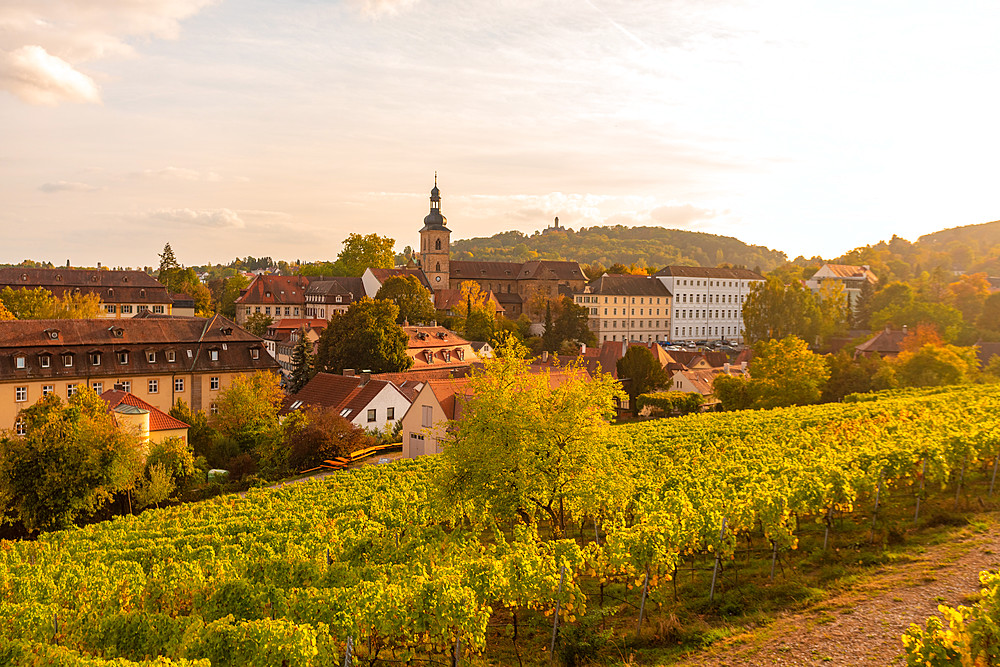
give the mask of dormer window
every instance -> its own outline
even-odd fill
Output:
[[[51,340],[58,340],[60,331],[57,329],[46,329],[45,332],[46,336]]]
[[[49,368],[51,364],[51,356],[48,354],[44,354],[39,356],[39,363],[41,368]]]
[[[62,359],[64,367],[73,367],[73,354],[63,354]]]
[[[146,294],[146,293],[145,289],[140,289],[140,290],[139,294],[140,298],[145,298]]]
[[[62,282],[63,280],[63,278],[61,274],[57,274],[55,279],[56,279],[57,282]]]
[[[113,297],[114,295],[114,290],[113,288],[109,288],[108,291],[108,295],[109,297]]]
[[[168,363],[174,363],[176,359],[175,351],[171,350],[166,351],[166,356]]]
[[[227,328],[222,328],[220,331],[222,335],[227,336],[231,336],[233,331],[232,328],[226,327]]]
[[[209,350],[209,356],[211,361],[218,361],[219,357],[219,350],[215,349],[211,349],[213,350]]]
[[[259,349],[253,347],[250,351],[250,355],[251,359],[255,360],[259,359]]]
[[[464,350],[460,348],[456,349],[456,355],[458,356],[459,360],[464,360]]]
[[[26,273],[22,273],[24,274],[21,274],[21,279],[23,282],[27,282],[28,280],[28,276]]]
[[[93,366],[99,366],[101,363],[101,352],[90,352],[89,355],[90,364]]]
[[[26,357],[22,355],[17,355],[15,358],[15,369],[26,369]]]
[[[451,352],[445,349],[442,353],[445,361],[450,363],[451,357]]]
[[[126,365],[128,362],[128,351],[117,351],[117,358],[119,365]]]
[[[156,352],[154,351],[146,351],[146,356],[147,362],[152,364],[156,362]]]
[[[120,327],[113,327],[109,329],[113,337],[122,338],[125,330]],[[125,307],[123,307],[122,311],[125,312]]]
[[[98,282],[98,277],[96,274],[91,276],[90,280],[95,283]]]
[[[127,283],[128,281],[128,277],[127,275],[123,275],[122,277],[122,281],[123,283]]]
[[[341,296],[337,296],[336,298],[336,302],[339,303],[343,302],[342,301],[342,297]]]

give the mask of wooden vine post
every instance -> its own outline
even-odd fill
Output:
[[[715,561],[713,571],[710,593],[710,602],[714,602],[714,596],[717,578],[717,575],[720,563],[720,558],[718,550],[716,548]],[[726,518],[723,517],[720,533],[720,542],[724,538],[726,523]]]

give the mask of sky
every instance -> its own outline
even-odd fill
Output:
[[[183,265],[223,262],[248,255],[290,260],[333,260],[347,234],[375,232],[415,248],[436,171],[452,239],[545,229],[557,215],[563,226],[654,225],[727,235],[796,255],[835,257],[857,246],[1000,218],[996,198],[1000,128],[997,120],[1000,2],[842,1],[611,0],[3,0],[0,11],[0,263],[32,259],[77,265],[152,266],[167,241]]]

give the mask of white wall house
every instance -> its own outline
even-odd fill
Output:
[[[743,343],[742,308],[753,286],[764,282],[763,276],[746,269],[737,269],[706,267],[667,266],[655,275],[672,294],[671,341],[723,340]]]

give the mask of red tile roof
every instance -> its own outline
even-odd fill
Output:
[[[246,290],[236,299],[236,303],[247,304],[305,304],[305,292],[309,285],[310,279],[304,276],[282,276],[266,274],[256,276]]]
[[[396,391],[400,391],[392,382],[371,378],[363,385],[361,376],[347,376],[321,372],[316,374],[298,393],[286,398],[280,414],[286,414],[302,407],[307,406],[333,410],[339,414],[346,410],[347,414],[343,415],[349,422],[362,412],[375,396],[388,386]],[[404,392],[399,393],[405,397]]]
[[[120,390],[109,390],[102,393],[100,397],[107,405],[108,412],[112,411],[122,403],[148,411],[150,416],[149,428],[150,432],[169,430],[189,429],[189,425],[165,413],[138,397],[128,392]]]
[[[416,268],[369,268],[368,270],[376,279],[380,285],[390,278],[397,276],[412,276],[416,277],[422,286],[429,290],[433,290],[422,269]]]
[[[108,270],[94,269],[1,267],[0,272],[0,289],[8,285],[13,289],[41,287],[60,297],[71,291],[97,294],[104,303],[134,303],[171,304],[171,299],[166,287],[151,276],[142,271]]]

